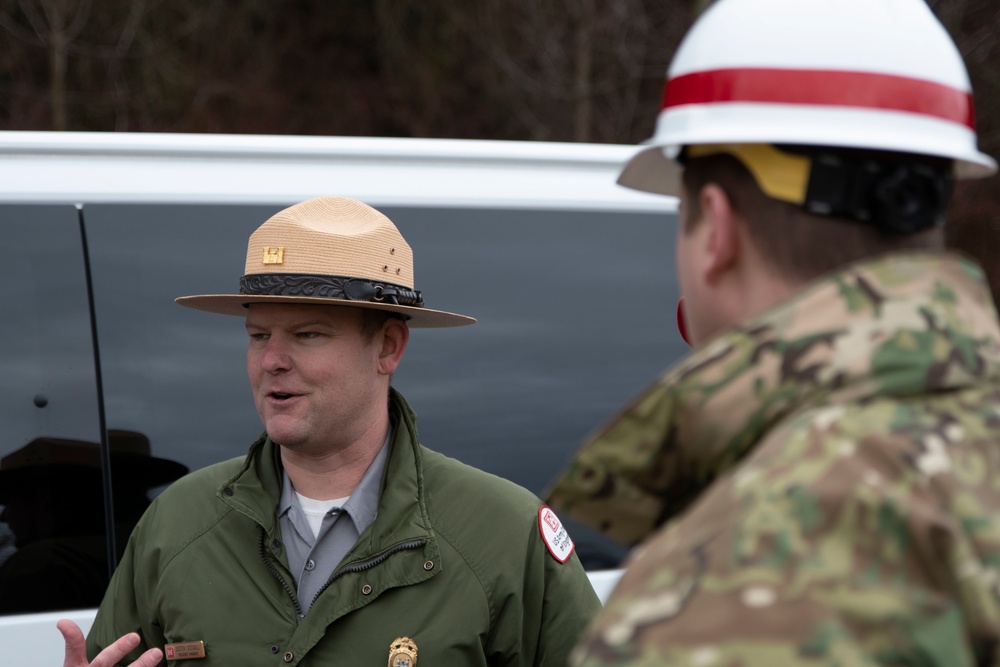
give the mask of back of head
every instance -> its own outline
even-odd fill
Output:
[[[725,190],[736,213],[742,218],[750,241],[775,274],[793,282],[803,282],[860,259],[892,251],[909,250],[940,251],[943,247],[943,223],[952,181],[950,163],[944,159],[893,153],[747,144],[731,146],[732,151],[710,146],[697,146],[685,151],[682,185],[688,204],[684,224],[690,228],[701,216],[697,195],[706,184],[715,183]],[[762,166],[759,155],[767,155]]]

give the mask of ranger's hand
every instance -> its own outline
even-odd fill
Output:
[[[65,639],[65,654],[64,667],[114,667],[119,661],[139,644],[140,638],[138,634],[132,633],[124,635],[102,651],[93,662],[88,662],[86,654],[86,642],[83,634],[79,627],[71,621],[64,619],[57,622],[57,627]],[[159,664],[162,658],[162,653],[159,649],[153,648],[142,654],[139,659],[131,663],[128,667],[154,667]]]

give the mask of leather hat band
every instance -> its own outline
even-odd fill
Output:
[[[240,278],[240,295],[302,297],[360,301],[417,307],[423,307],[423,300],[419,290],[413,290],[396,284],[377,282],[361,278],[323,275],[295,274],[250,274]]]

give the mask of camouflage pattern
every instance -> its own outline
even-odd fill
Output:
[[[788,301],[704,346],[669,372],[588,441],[548,495],[552,506],[631,545],[656,534],[633,553],[623,578],[575,654],[575,666],[676,665],[707,667],[771,667],[777,665],[998,665],[997,644],[1000,633],[1000,326],[979,267],[957,256],[895,254],[855,265],[812,285]]]

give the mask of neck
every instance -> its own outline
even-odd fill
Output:
[[[389,428],[388,414],[350,444],[318,453],[297,451],[281,447],[280,452],[283,466],[296,491],[302,495],[315,500],[327,500],[347,497],[352,494],[383,445]]]
[[[729,277],[726,287],[722,292],[722,303],[720,307],[729,314],[725,328],[750,320],[779,303],[788,299],[804,287],[806,282],[781,275],[755,253],[747,253],[746,259]]]

